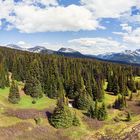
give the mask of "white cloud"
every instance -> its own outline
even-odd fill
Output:
[[[93,11],[93,13],[96,17],[103,18],[118,18],[123,14],[126,12],[131,11],[131,7],[136,5],[137,1],[138,0],[105,0],[107,1],[103,0],[81,0],[81,4],[85,5],[86,7],[92,11]]]
[[[13,0],[5,0],[7,1],[0,0],[0,19],[6,18],[6,19],[10,18],[9,14],[12,13],[14,2]]]
[[[131,33],[125,34],[123,37],[123,39],[126,43],[135,45],[135,46],[139,45],[140,47],[140,28],[138,28],[136,29],[131,31]]]
[[[41,4],[45,6],[54,5],[54,6],[58,5],[58,1],[56,0],[22,0],[24,4],[28,4],[26,5],[31,4]]]
[[[16,15],[13,20],[12,23],[16,28],[23,32],[29,33],[36,32],[56,31],[70,31],[89,30],[94,30],[98,27],[100,27],[97,20],[93,18],[91,12],[81,6],[71,5],[67,7],[59,7],[61,6],[55,7],[50,7],[46,9],[37,8],[34,6],[23,6],[17,5],[15,9],[15,13]]]
[[[102,0],[81,0],[81,5],[77,5],[73,4],[66,6],[59,5],[59,1],[57,0],[23,0],[18,2],[14,2],[14,0],[0,0],[0,20],[3,19],[7,19],[5,20],[11,24],[7,25],[7,30],[11,30],[11,29],[15,28],[22,32],[30,33],[39,32],[45,32],[52,31],[50,32],[59,31],[69,31],[90,30],[96,30],[97,28],[106,29],[100,25],[100,21],[102,21],[98,19],[107,18],[116,18],[121,21],[126,23],[130,21],[140,22],[140,15],[131,15],[131,9],[134,5],[135,6],[140,9],[140,4],[139,0],[106,0],[108,1]],[[123,30],[129,32],[131,32],[131,27],[127,25],[123,25]],[[38,3],[39,4],[41,4],[45,6],[46,7],[39,7]]]
[[[93,17],[92,12],[87,9],[83,6],[73,5],[66,6],[66,7],[58,5],[58,2],[55,0],[47,0],[49,1],[43,0],[24,0],[20,2],[17,2],[17,3],[12,0],[8,0],[4,1],[0,0],[0,20],[2,19],[6,19],[6,21],[10,23],[7,27],[7,30],[14,29],[12,28],[17,28],[19,31],[29,33],[39,32],[56,31],[69,31],[90,30],[95,30],[96,28],[100,28],[104,29],[103,27],[99,25],[99,22],[96,17]],[[38,6],[38,3],[40,3],[47,6],[43,8]]]
[[[132,26],[130,26],[127,24],[121,24],[122,30],[127,32],[130,33],[132,32]]]
[[[127,24],[121,24],[122,30],[125,32],[112,32],[115,34],[120,35],[122,39],[124,44],[130,48],[128,49],[136,49],[140,48],[140,27],[138,27],[134,29],[133,30],[132,26],[130,26]]]
[[[43,46],[47,48],[47,49],[56,50],[54,51],[58,50],[63,47],[67,47],[65,45],[58,43],[53,44],[51,43],[46,42],[44,43],[43,43],[39,46]]]
[[[27,48],[31,48],[32,46],[32,45],[23,41],[19,41],[18,43],[17,41],[17,45],[25,49]]]
[[[72,48],[74,48],[74,49],[78,48],[82,53],[87,54],[99,54],[109,52],[118,52],[122,51],[126,49],[126,46],[123,45],[116,41],[109,38],[110,39],[104,38],[81,38],[77,39],[74,39],[69,41],[69,44],[71,44],[71,46],[77,46]]]
[[[107,18],[123,18],[130,16],[132,6],[135,6],[140,7],[138,4],[138,0],[114,0],[116,1],[110,0],[105,1],[103,0],[81,0],[81,6],[72,4],[67,6],[63,6],[59,4],[58,0],[23,0],[18,2],[14,2],[14,0],[5,0],[7,1],[0,0],[0,19],[7,19],[5,20],[11,24],[7,26],[7,30],[9,30],[13,28],[16,28],[22,32],[30,33],[37,32],[58,31],[69,31],[90,30],[94,30],[98,28],[106,29],[100,25],[100,20],[98,19]],[[44,7],[39,7],[39,4],[46,6]],[[140,19],[138,15],[137,17],[139,21],[140,21]],[[132,29],[127,29],[130,30]]]

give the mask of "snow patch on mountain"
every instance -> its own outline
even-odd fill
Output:
[[[75,50],[70,48],[61,48],[57,51],[59,52],[68,53],[72,53],[79,52]]]
[[[36,53],[40,53],[42,51],[46,50],[46,47],[42,46],[34,46],[36,47],[29,48],[28,51]]]

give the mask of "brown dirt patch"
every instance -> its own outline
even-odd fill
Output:
[[[22,119],[32,119],[38,117],[45,118],[49,117],[51,111],[48,111],[48,109],[45,109],[41,111],[40,110],[32,109],[17,109],[15,110],[11,109],[7,109],[5,113],[4,114],[8,116],[16,117]]]
[[[96,130],[102,127],[103,127],[104,123],[103,121],[98,121],[97,119],[93,119],[86,116],[84,116],[83,119],[84,122],[88,125],[89,129],[96,129]]]
[[[63,133],[58,133],[60,132],[53,130],[55,129],[50,126],[46,126],[42,127],[40,126],[38,127],[37,127],[31,131],[26,132],[23,134],[19,136],[18,137],[19,140],[26,140],[24,139],[29,140],[69,140],[69,138],[65,136],[63,136]]]
[[[140,113],[140,106],[138,105],[139,101],[135,100],[136,101],[127,101],[128,108],[127,106],[127,108],[133,113],[137,115],[139,115]]]
[[[0,127],[0,140],[26,140],[24,139],[29,140],[69,140],[69,138],[65,136],[63,136],[63,133],[59,133],[57,130],[50,126],[40,126],[34,127],[31,123],[27,123],[23,122],[25,123],[21,122],[23,123],[19,123],[15,125],[8,127]]]
[[[33,128],[33,125],[31,123],[21,122],[23,123],[19,123],[15,125],[7,127],[0,127],[0,140],[10,140],[8,139],[12,140],[15,140],[15,137],[22,134],[24,132],[28,130],[28,128]]]

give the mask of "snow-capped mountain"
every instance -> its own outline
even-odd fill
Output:
[[[97,59],[98,58],[106,60],[116,61],[130,63],[135,63],[140,64],[140,49],[138,49],[134,51],[128,50],[123,51],[125,52],[115,53],[103,54],[97,55]]]
[[[42,51],[47,49],[43,46],[34,46],[36,47],[29,48],[28,51],[36,53],[40,53]]]
[[[23,50],[20,46],[13,44],[9,44],[7,45],[6,46],[6,47],[14,49]]]
[[[75,50],[70,48],[61,48],[57,51],[59,52],[68,53],[76,53],[79,52]]]

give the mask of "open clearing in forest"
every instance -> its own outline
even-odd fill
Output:
[[[56,104],[56,100],[52,99],[49,98],[44,96],[44,97],[36,101],[36,104],[32,104],[33,99],[31,97],[24,94],[23,93],[22,91],[21,102],[20,100],[19,104],[12,104],[8,102],[8,100],[9,88],[4,88],[6,89],[0,89],[0,104],[6,107],[13,108],[13,109],[17,108],[28,109],[34,108],[35,109],[41,109],[50,108],[54,108]]]

